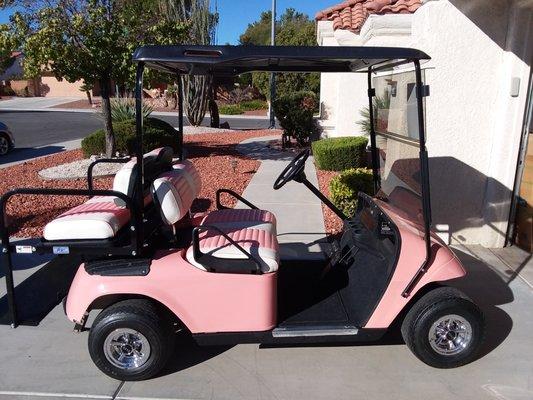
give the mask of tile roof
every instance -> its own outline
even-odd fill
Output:
[[[422,0],[347,0],[342,3],[330,7],[317,13],[315,17],[316,21],[333,21],[333,28],[348,30],[355,33],[359,32],[362,26],[370,14],[402,14],[415,12],[422,4]]]

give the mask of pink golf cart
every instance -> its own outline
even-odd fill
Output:
[[[83,259],[64,302],[66,315],[78,331],[89,330],[89,352],[95,364],[107,375],[122,380],[142,380],[158,375],[172,355],[177,330],[191,335],[199,345],[254,343],[281,345],[287,344],[376,342],[392,327],[398,326],[407,345],[420,360],[433,367],[452,369],[476,358],[484,335],[484,318],[476,304],[445,283],[466,274],[455,254],[431,231],[428,157],[425,145],[424,98],[429,95],[420,63],[430,58],[419,50],[406,48],[354,47],[143,46],[133,54],[138,66],[136,83],[137,135],[135,154],[131,159],[98,160],[89,167],[87,190],[53,189],[15,189],[0,198],[1,261],[6,273],[9,310],[13,328],[19,324],[14,292],[11,253],[21,252],[81,255]],[[331,240],[322,262],[301,260],[298,267],[284,259],[276,234],[277,217],[269,210],[261,210],[231,190],[221,189],[217,192],[217,211],[194,215],[190,210],[201,189],[202,179],[192,163],[184,157],[182,103],[180,98],[178,140],[180,152],[176,155],[167,147],[143,153],[142,89],[144,68],[179,75],[232,76],[252,71],[349,73],[359,72],[367,75],[370,120],[370,151],[375,195],[360,194],[355,215],[349,218],[308,181],[303,168],[310,153],[308,149],[295,156],[272,185],[278,191],[290,180],[303,184],[344,221],[343,232]],[[11,196],[28,194],[57,195],[87,195],[89,200],[48,222],[38,246],[20,246],[10,243],[4,216],[5,204]],[[124,164],[115,177],[112,190],[94,190],[91,179],[95,163],[119,162]],[[234,196],[244,208],[228,209],[222,203],[222,196]],[[85,325],[92,310],[102,310],[89,328]]]

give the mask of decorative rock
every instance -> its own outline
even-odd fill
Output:
[[[49,180],[85,178],[87,177],[87,171],[90,164],[100,157],[92,156],[90,158],[79,160],[45,169],[42,170],[38,173],[41,178]],[[98,177],[115,175],[117,171],[121,168],[122,164],[103,163],[96,166],[93,171],[93,177]]]

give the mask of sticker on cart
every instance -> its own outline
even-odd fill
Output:
[[[63,246],[54,246],[53,249],[53,254],[60,255],[62,255],[69,254],[69,247]]]
[[[34,252],[34,250],[33,246],[25,245],[17,245],[15,249],[15,252],[19,254],[30,254]]]

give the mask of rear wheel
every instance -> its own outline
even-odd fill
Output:
[[[10,142],[8,138],[5,134],[1,133],[0,134],[0,156],[5,155],[9,152],[10,148]]]
[[[451,368],[458,367],[473,361],[478,353],[484,337],[485,328],[483,315],[479,308],[461,292],[453,288],[443,287],[431,291],[418,300],[412,307],[404,319],[401,330],[405,342],[412,352],[425,363],[436,368]]]
[[[92,325],[89,335],[89,351],[92,359],[96,366],[107,375],[116,379],[129,381],[149,379],[161,371],[164,367],[173,351],[174,339],[171,322],[166,319],[151,301],[139,299],[133,299],[116,303],[101,312]]]

